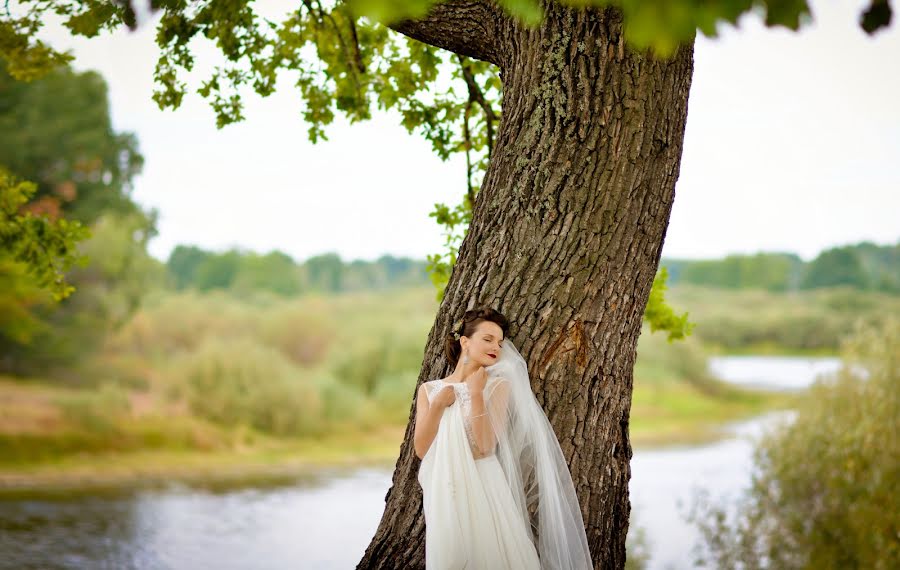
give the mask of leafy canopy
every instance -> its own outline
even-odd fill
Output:
[[[36,190],[34,183],[17,179],[0,165],[0,249],[5,255],[29,268],[31,276],[40,286],[48,289],[57,301],[70,295],[75,289],[65,281],[65,272],[75,264],[84,265],[86,259],[76,251],[74,244],[90,236],[90,230],[79,222],[62,218],[52,221],[45,216],[36,216],[33,212],[21,210],[22,205],[27,203]]]

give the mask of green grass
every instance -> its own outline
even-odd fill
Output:
[[[630,427],[630,437],[635,448],[642,448],[705,443],[722,438],[722,426],[727,422],[750,418],[771,410],[791,408],[797,396],[791,394],[736,391],[725,397],[714,398],[702,393],[690,386],[667,385],[661,388],[637,385],[633,393]]]
[[[397,459],[405,428],[389,427],[361,433],[333,435],[319,439],[298,441],[257,440],[254,444],[221,451],[175,450],[160,449],[117,453],[80,453],[38,463],[23,464],[0,471],[0,496],[5,498],[80,493],[162,485],[175,481],[214,484],[240,485],[248,483],[258,484],[269,480],[313,476],[325,467],[350,468],[363,465],[390,466]]]
[[[640,448],[708,442],[721,438],[723,424],[752,417],[768,411],[793,407],[797,394],[746,389],[727,383],[711,375],[707,366],[709,351],[695,336],[669,345],[661,334],[651,334],[645,329],[639,339],[638,356],[635,367],[630,422],[630,435],[633,447]]]

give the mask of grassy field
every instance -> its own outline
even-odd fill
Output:
[[[429,288],[406,291],[292,299],[239,299],[217,294],[164,295],[146,304],[94,360],[83,363],[85,381],[66,384],[49,379],[0,377],[0,494],[37,490],[103,487],[179,479],[214,481],[304,474],[329,466],[369,464],[394,465],[404,435],[423,349],[437,304]],[[737,332],[696,334],[673,345],[645,329],[638,344],[630,428],[631,443],[636,449],[707,442],[720,438],[722,424],[793,406],[790,394],[753,392],[726,384],[708,374],[707,357],[723,350],[706,337],[739,338]],[[691,290],[679,297],[678,311],[696,306],[711,324],[721,317],[715,300]],[[728,327],[751,320],[749,306],[765,301],[755,292],[743,301],[728,292],[719,301],[735,307]],[[766,327],[775,327],[773,312],[759,310]],[[777,307],[784,300],[769,299]]]
[[[361,465],[392,466],[397,458],[406,425],[389,424],[363,430],[349,428],[322,436],[299,438],[277,438],[245,426],[230,429],[187,415],[161,415],[153,411],[92,430],[85,430],[68,418],[51,402],[66,394],[67,389],[5,379],[0,380],[0,392],[14,400],[15,405],[4,408],[0,438],[0,495],[7,496],[35,491],[64,493],[91,488],[97,490],[139,484],[144,487],[173,480],[215,483],[268,480],[272,478],[311,475],[323,467],[349,467]],[[723,423],[790,406],[791,397],[733,390],[713,396],[689,384],[664,376],[651,381],[636,375],[630,431],[632,443],[636,449],[677,444],[694,444],[718,440]]]
[[[887,315],[900,314],[900,296],[876,292],[867,292],[845,287],[826,288],[799,292],[777,293],[752,289],[730,290],[687,285],[682,285],[668,290],[666,298],[678,313],[688,311],[690,320],[697,323],[694,334],[712,354],[752,354],[826,356],[837,355],[841,342],[853,328],[854,322],[860,319],[871,323],[882,322]]]
[[[717,396],[711,396],[689,385],[673,383],[664,387],[636,385],[633,393],[630,432],[633,447],[640,448],[707,443],[721,438],[723,425],[729,422],[750,418],[768,411],[791,408],[797,396],[785,393],[772,393],[738,390]]]
[[[147,486],[174,480],[214,483],[261,481],[281,477],[313,476],[322,467],[350,467],[362,465],[393,466],[405,432],[405,425],[387,425],[365,430],[355,430],[299,439],[275,438],[247,428],[225,429],[194,418],[162,417],[152,416],[127,422],[108,432],[86,432],[47,423],[43,432],[25,434],[6,431],[0,438],[4,458],[0,466],[0,495],[7,496],[36,491],[61,493],[89,489],[106,489],[139,484]],[[636,379],[630,430],[632,445],[637,449],[677,444],[694,444],[718,440],[722,423],[790,405],[790,397],[737,392],[722,399],[676,383],[666,386],[642,386]],[[18,405],[4,413],[4,430],[13,422],[52,417],[56,412],[40,402],[47,396],[40,387],[32,385],[25,390],[30,397],[18,399]],[[18,384],[4,379],[0,386],[4,393],[23,392]]]

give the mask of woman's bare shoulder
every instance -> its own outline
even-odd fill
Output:
[[[439,379],[434,379],[422,383],[420,388],[425,394],[428,400],[430,401],[432,395],[437,388],[441,380]]]

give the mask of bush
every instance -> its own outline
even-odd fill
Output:
[[[295,364],[306,367],[313,366],[323,361],[334,336],[335,324],[323,305],[301,300],[280,303],[264,313],[259,320],[259,337],[267,344],[279,349],[283,354]]]
[[[696,504],[690,517],[699,527],[705,541],[697,563],[709,563],[718,568],[747,568],[884,569],[900,567],[900,495],[896,491],[900,475],[900,389],[900,320],[888,317],[879,328],[857,322],[853,336],[842,341],[844,367],[835,377],[819,379],[799,406],[794,423],[781,426],[764,437],[753,454],[756,468],[750,489],[737,505],[737,514],[730,517],[726,508]]]
[[[181,366],[179,393],[184,396],[193,412],[214,422],[227,425],[238,423],[248,425],[271,434],[296,436],[320,433],[323,428],[323,403],[314,381],[306,377],[306,373],[295,367],[278,351],[249,339],[207,339]]]
[[[332,424],[357,425],[369,425],[366,421],[371,419],[373,412],[373,405],[357,390],[340,382],[329,374],[320,374],[316,380],[316,385],[322,398],[324,418]]]
[[[87,389],[82,392],[77,392],[56,397],[55,402],[60,409],[64,417],[73,422],[80,427],[92,432],[112,432],[116,430],[115,421],[118,417],[130,411],[130,403],[126,391],[116,384],[107,381],[97,390]]]
[[[380,378],[373,396],[375,402],[384,418],[394,423],[400,423],[405,425],[410,418],[409,416],[412,404],[415,398],[418,375],[415,371],[390,375]]]
[[[236,301],[226,293],[220,292],[200,294],[193,291],[175,294],[164,294],[150,299],[109,343],[110,348],[130,352],[149,357],[167,357],[175,353],[195,351],[206,338],[221,338],[247,335],[247,330],[252,336],[258,320],[258,309]]]
[[[412,373],[417,374],[422,362],[424,351],[424,341],[422,335],[414,333],[399,333],[386,327],[361,330],[353,340],[339,345],[334,351],[332,368],[336,377],[343,383],[356,389],[367,397],[374,397],[382,383],[394,381],[396,377]],[[407,403],[411,403],[413,382],[410,386]]]
[[[723,396],[737,391],[732,386],[714,376],[709,369],[708,356],[700,341],[692,336],[676,342],[668,342],[665,336],[655,333],[651,333],[646,325],[638,341],[635,375],[639,382],[660,383],[668,379],[687,383],[700,393],[714,397]]]
[[[839,287],[787,293],[776,293],[752,289],[728,290],[680,284],[667,291],[667,297],[672,304],[690,308],[691,319],[698,323],[693,333],[703,341],[729,351],[801,351],[811,353],[835,353],[839,349],[841,336],[852,327],[855,320],[861,317],[872,323],[880,323],[883,315],[900,313],[900,296],[874,292],[868,292]]]

